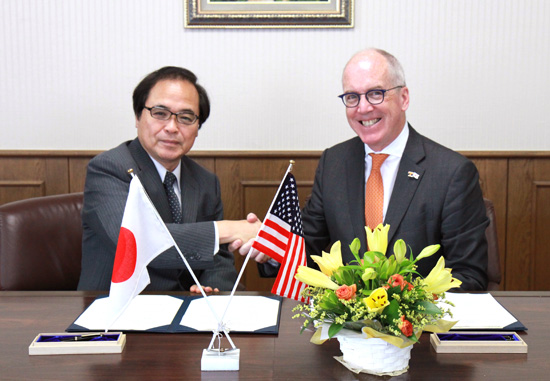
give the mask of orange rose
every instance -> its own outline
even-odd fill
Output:
[[[407,337],[408,337],[412,336],[413,332],[413,327],[411,323],[407,320],[406,320],[404,314],[401,318],[402,323],[399,324],[399,327],[402,333]]]
[[[388,279],[388,283],[392,286],[390,287],[395,287],[399,286],[403,291],[405,284],[406,281],[405,281],[402,275],[398,274],[394,274]]]
[[[354,284],[351,286],[344,285],[338,288],[335,292],[336,296],[340,299],[347,300],[349,300],[355,297],[357,288],[356,284]]]

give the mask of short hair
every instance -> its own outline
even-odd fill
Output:
[[[136,118],[139,119],[144,108],[151,89],[159,82],[163,80],[181,80],[191,83],[196,89],[199,95],[199,115],[198,119],[200,128],[207,119],[210,112],[210,102],[206,91],[202,86],[198,84],[196,75],[190,71],[184,68],[170,66],[166,66],[155,71],[146,76],[136,87],[133,93],[133,107]]]
[[[373,48],[372,50],[377,52],[385,58],[388,64],[388,71],[390,79],[394,86],[406,86],[406,82],[405,77],[404,70],[401,64],[397,58],[393,55],[386,51],[381,49]]]
[[[357,53],[350,59],[346,65],[346,68],[353,59],[360,55],[364,55],[371,52],[375,52],[379,54],[385,58],[388,65],[388,74],[390,82],[394,86],[406,86],[405,74],[403,68],[401,64],[395,56],[384,50],[376,48],[367,48]]]

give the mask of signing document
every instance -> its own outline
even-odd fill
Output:
[[[503,329],[512,325],[518,323],[517,319],[512,315],[489,293],[483,294],[455,293],[447,292],[445,295],[446,299],[455,305],[454,307],[450,306],[453,317],[448,320],[457,321],[451,330],[480,329]]]
[[[109,330],[114,331],[145,331],[152,330],[160,332],[172,332],[211,331],[217,328],[217,323],[203,297],[179,297],[164,295],[138,295],[132,301],[129,306],[115,322]],[[266,328],[278,326],[281,298],[277,297],[251,296],[234,296],[224,319],[224,324],[230,331],[239,332],[256,332]],[[96,331],[104,330],[105,325],[105,318],[108,314],[109,303],[107,298],[97,298],[78,318],[68,330],[81,329]],[[207,297],[220,319],[225,310],[230,295],[215,295]]]

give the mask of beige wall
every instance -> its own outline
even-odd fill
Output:
[[[410,122],[422,133],[456,150],[550,150],[550,132],[543,111],[550,108],[547,90],[550,84],[550,2],[546,0],[418,0],[412,1],[356,0],[354,29],[274,29],[200,30],[184,29],[184,0],[1,0],[0,5],[0,149],[71,149],[104,150],[135,136],[130,94],[139,80],[150,71],[165,65],[185,66],[196,72],[212,97],[213,113],[201,132],[195,148],[201,150],[320,150],[352,136],[339,100],[341,69],[351,54],[364,47],[375,46],[387,49],[401,59],[406,71],[412,99],[408,115]]]

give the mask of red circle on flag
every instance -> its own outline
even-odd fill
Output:
[[[129,230],[123,227],[121,227],[119,235],[113,270],[112,279],[112,283],[120,283],[128,280],[133,274],[135,270],[137,253],[136,248],[136,241],[133,233]]]

